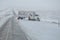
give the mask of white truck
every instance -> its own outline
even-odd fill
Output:
[[[27,18],[30,20],[35,21],[40,21],[39,15],[35,14],[34,15],[30,14],[31,15]]]

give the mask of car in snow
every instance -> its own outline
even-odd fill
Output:
[[[28,18],[28,20],[36,21],[40,21],[39,15],[30,15]]]
[[[25,19],[27,17],[24,15],[20,15],[19,14],[18,19]]]

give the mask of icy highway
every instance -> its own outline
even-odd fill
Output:
[[[0,40],[60,40],[60,28],[59,25],[56,22],[48,20],[48,21],[45,20],[43,19],[43,20],[41,19],[41,21],[29,21],[29,20],[26,20],[24,19],[24,20],[17,20],[17,18],[18,16],[15,13],[14,11],[12,12],[11,11],[8,11],[7,13],[6,12],[1,12],[2,14],[0,14]],[[6,14],[5,14],[6,13]],[[49,22],[48,22],[49,21]]]
[[[18,24],[18,22],[14,17],[13,15],[12,17],[10,17],[6,19],[6,17],[2,22],[0,19],[0,22],[1,23],[5,20],[8,20],[6,21],[1,25],[2,24],[0,24],[0,40],[28,40],[25,34],[22,30]]]

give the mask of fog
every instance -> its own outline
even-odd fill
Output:
[[[21,40],[19,39],[23,40],[27,39],[31,40],[29,39],[34,40],[59,40],[60,38],[60,22],[59,18],[60,20],[60,0],[0,0],[0,39],[5,40]],[[40,20],[41,21],[36,21],[22,20],[17,20],[18,17],[19,16],[14,13],[19,13],[17,11],[21,11],[20,10],[24,10],[24,11],[28,10],[36,12],[37,15],[38,13]],[[58,24],[58,19],[59,21],[59,22]],[[16,10],[15,12],[15,8]],[[18,8],[19,10],[17,10]],[[26,33],[26,37],[25,35]]]
[[[59,19],[60,19],[60,0],[0,0],[0,10],[5,10],[9,8],[19,8],[23,10],[33,10],[37,11],[40,16],[44,18],[45,17],[46,18]]]
[[[25,9],[38,10],[60,10],[60,6],[59,3],[60,5],[60,0],[0,0],[0,11],[1,9],[10,8],[15,8],[13,7],[18,8]]]

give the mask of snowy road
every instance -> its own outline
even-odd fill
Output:
[[[12,18],[8,19],[8,21],[2,26],[2,30],[0,30],[0,40],[27,40],[25,33],[23,32],[18,24],[17,20],[16,19],[15,20],[13,16]]]
[[[13,17],[9,17],[11,18],[8,18],[6,22],[0,27],[0,40],[60,40],[59,36],[60,38],[60,29],[58,29],[58,25],[56,24],[44,22],[39,22],[35,21],[37,22],[29,21],[23,21],[21,20],[19,21],[15,19],[17,18]],[[1,28],[2,26],[2,30]],[[47,26],[47,24],[48,24],[48,25]]]
[[[0,15],[2,17],[0,18],[1,20],[0,20],[0,40],[60,40],[60,27],[58,27],[58,24],[56,22],[58,22],[56,21],[56,22],[52,21],[50,19],[48,20],[41,19],[41,21],[28,21],[28,20],[17,20],[16,18],[17,18],[17,15],[14,12],[8,12],[8,14],[6,15],[4,14],[5,12],[4,11],[2,15]],[[8,17],[10,15],[11,17]],[[11,14],[9,14],[9,13],[11,13]],[[2,16],[2,15],[4,15]],[[49,21],[47,22],[47,21]]]

